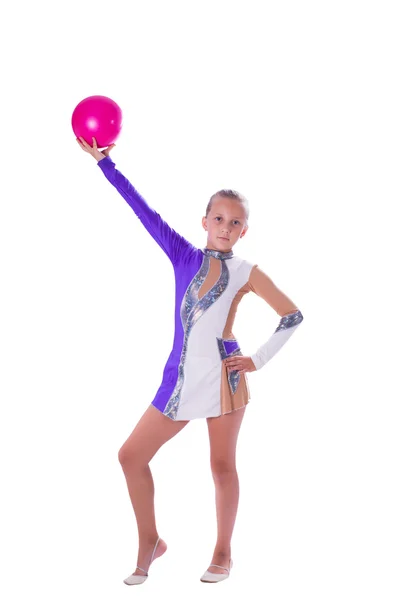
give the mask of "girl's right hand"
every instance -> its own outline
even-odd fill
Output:
[[[92,138],[93,142],[93,148],[85,141],[83,137],[76,138],[76,140],[82,149],[82,150],[92,155],[98,162],[104,158],[109,155],[110,151],[115,147],[115,144],[112,144],[105,149],[101,153],[98,149],[96,140],[94,137]]]

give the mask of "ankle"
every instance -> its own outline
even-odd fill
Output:
[[[145,534],[147,535],[141,536],[139,538],[139,548],[143,548],[144,549],[152,547],[154,547],[159,537],[156,533],[156,535],[149,535]]]
[[[228,547],[216,547],[214,551],[214,557],[217,557],[221,559],[230,559],[231,555],[231,550],[230,546]]]

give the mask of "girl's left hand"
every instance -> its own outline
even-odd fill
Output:
[[[111,150],[117,145],[113,143],[106,148],[101,151],[98,150],[97,142],[95,138],[96,137],[92,137],[93,146],[91,146],[87,143],[83,137],[76,138],[76,140],[82,149],[86,152],[92,155],[98,162],[109,155]]]
[[[246,372],[251,372],[257,370],[251,358],[239,355],[227,358],[224,362],[228,369],[227,371],[238,370],[240,375]]]

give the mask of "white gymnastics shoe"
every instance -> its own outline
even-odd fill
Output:
[[[208,582],[212,583],[221,581],[229,577],[230,572],[231,568],[232,570],[233,562],[231,558],[229,565],[229,569],[213,564],[209,565],[212,567],[217,567],[225,570],[228,573],[213,573],[208,570],[204,573],[200,580],[200,581],[204,582]]]
[[[148,577],[148,572],[141,568],[142,567],[137,566],[137,569],[143,571],[144,575],[137,575],[133,574],[123,580],[124,583],[128,585],[136,585],[144,583]],[[153,550],[153,551],[148,569],[149,569],[152,562],[160,538],[158,538],[158,539]]]

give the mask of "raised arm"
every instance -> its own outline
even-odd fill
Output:
[[[303,315],[297,307],[274,283],[256,264],[251,271],[248,283],[250,290],[262,298],[277,312],[281,319],[275,331],[265,344],[263,344],[251,358],[257,370],[264,366],[281,348],[291,336],[303,320]]]
[[[107,179],[117,190],[123,197],[135,213],[144,226],[153,238],[165,252],[173,264],[176,264],[178,258],[191,244],[167,224],[155,210],[151,208],[145,200],[123,174],[115,168],[115,164],[109,156],[107,156],[98,161],[98,165]]]
[[[144,226],[153,238],[165,252],[175,267],[179,258],[187,249],[191,250],[195,248],[188,241],[169,226],[156,211],[151,208],[124,175],[115,168],[115,164],[109,156],[110,151],[116,146],[112,144],[102,151],[98,149],[96,140],[93,136],[93,146],[90,146],[83,137],[75,138],[81,149],[95,158],[99,167],[105,176],[124,198],[131,207]]]

